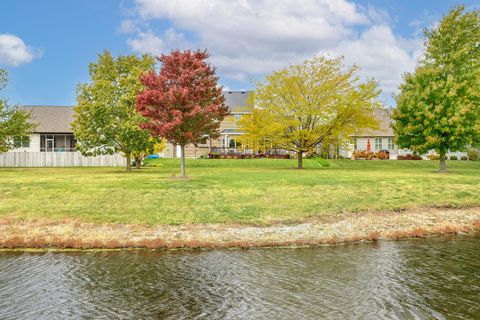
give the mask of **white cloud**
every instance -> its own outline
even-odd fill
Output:
[[[244,82],[259,78],[266,73],[293,63],[297,63],[323,52],[344,56],[347,64],[355,63],[362,68],[362,75],[369,75],[380,81],[387,96],[394,92],[400,81],[403,72],[412,70],[417,52],[421,46],[421,42],[416,38],[406,39],[396,36],[389,25],[392,21],[387,12],[372,7],[364,8],[346,0],[301,0],[297,1],[281,0],[211,0],[207,2],[199,0],[136,0],[137,19],[146,25],[146,31],[137,31],[127,42],[134,51],[157,53],[168,51],[172,48],[207,48],[211,55],[211,61],[221,76]],[[153,20],[167,22],[172,26],[162,35],[156,35],[148,25]],[[184,34],[192,35],[195,40],[190,42],[186,40]]]
[[[17,66],[22,64],[31,62],[32,60],[41,56],[41,51],[38,50],[26,45],[24,41],[20,38],[14,35],[10,34],[0,34],[0,64],[3,64]]]
[[[120,32],[118,33],[129,34],[140,31],[135,22],[135,21],[129,19],[122,21],[122,22],[118,30]]]
[[[381,26],[373,26],[367,30],[356,40],[344,41],[328,53],[336,55],[341,55],[345,57],[345,62],[350,65],[355,64],[361,68],[360,75],[367,77],[373,77],[380,82],[381,87],[387,96],[396,93],[398,86],[402,79],[402,74],[406,72],[414,70],[416,60],[420,55],[422,44],[422,39],[405,39],[395,36],[392,31],[387,25]]]
[[[161,37],[157,36],[156,34],[151,31],[143,32],[138,32],[135,38],[131,38],[127,39],[127,43],[132,49],[134,51],[142,53],[148,53],[158,55],[167,51],[173,48],[185,49],[190,47],[190,43],[185,39],[183,34],[175,31],[175,30],[170,28],[165,31]]]
[[[138,52],[155,54],[159,54],[165,50],[165,44],[163,40],[154,34],[150,32],[140,32],[136,38],[128,38],[127,43],[134,51]]]

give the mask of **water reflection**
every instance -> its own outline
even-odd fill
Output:
[[[309,249],[294,249],[192,252],[148,252],[142,251],[32,254],[28,253],[0,253],[0,319],[106,318],[127,319],[135,318],[210,319],[359,319],[480,319],[480,237],[457,237],[450,238],[394,242]]]

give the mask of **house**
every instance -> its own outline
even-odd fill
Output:
[[[126,162],[123,156],[119,154],[90,157],[82,156],[75,148],[76,140],[71,127],[71,124],[73,120],[74,110],[73,106],[23,106],[22,108],[30,113],[32,122],[37,125],[29,140],[23,141],[15,141],[14,144],[16,148],[8,152],[0,154],[0,167],[37,167],[76,166],[124,166]]]
[[[391,117],[393,109],[389,108],[386,108],[375,111],[375,117],[378,122],[378,129],[370,129],[360,130],[351,135],[350,136],[350,144],[348,149],[344,151],[343,156],[347,158],[351,158],[354,151],[361,150],[367,150],[368,141],[370,141],[370,148],[372,152],[377,152],[381,150],[388,151],[391,159],[396,159],[398,155],[401,155],[411,153],[409,150],[399,149],[397,145],[394,142],[394,133],[391,127]]]
[[[245,115],[249,114],[247,98],[252,91],[224,91],[225,103],[229,109],[229,113],[221,123],[219,128],[220,136],[215,139],[206,139],[196,147],[192,144],[186,146],[185,151],[186,157],[194,157],[207,156],[210,152],[221,153],[237,153],[241,152],[241,137],[244,133],[241,128],[240,122]],[[180,157],[180,150],[178,145],[176,151],[173,145],[169,143],[166,148],[163,154],[164,157]]]
[[[392,127],[392,114],[394,109],[390,108],[385,108],[380,110],[375,110],[375,117],[379,124],[378,128],[374,130],[370,129],[360,130],[350,136],[350,143],[348,147],[342,150],[341,155],[346,158],[351,158],[354,151],[361,150],[367,150],[368,146],[368,141],[370,141],[370,150],[373,152],[377,152],[381,150],[388,151],[390,155],[390,159],[396,159],[400,155],[414,154],[412,150],[399,148],[394,142],[394,133]],[[462,156],[466,156],[465,152],[448,152],[446,157],[456,156],[459,160]],[[428,159],[428,155],[435,154],[435,151],[431,150],[427,154],[421,155],[423,159]]]
[[[248,96],[252,91],[224,91],[226,105],[229,107],[230,113],[222,122],[220,126],[220,137],[217,139],[207,139],[196,147],[193,145],[186,146],[186,157],[198,157],[205,156],[211,153],[218,154],[241,154],[249,151],[241,148],[242,138],[243,132],[239,123],[244,116],[250,114],[247,104]],[[390,159],[396,159],[398,155],[411,154],[411,150],[399,149],[394,143],[394,134],[391,125],[391,115],[394,109],[388,108],[375,111],[375,116],[380,126],[375,130],[370,129],[364,130],[360,130],[350,136],[350,143],[342,146],[329,145],[328,157],[333,158],[340,156],[344,158],[351,158],[354,151],[359,150],[367,150],[368,139],[370,142],[372,152],[377,152],[381,150],[388,150],[390,154]],[[180,157],[180,151],[179,146],[176,150],[172,144],[168,144],[163,155],[165,157]],[[319,153],[322,146],[318,146]]]
[[[45,152],[76,152],[75,147],[75,139],[70,125],[73,120],[73,107],[69,106],[23,106],[22,108],[30,112],[32,121],[37,124],[35,131],[30,136],[30,141],[20,141],[16,143],[17,148],[11,151]]]

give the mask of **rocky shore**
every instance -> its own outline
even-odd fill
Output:
[[[58,221],[39,220],[26,222],[12,218],[0,219],[0,249],[23,249],[27,248],[44,250],[61,249],[111,249],[132,248],[165,249],[242,248],[275,247],[304,247],[388,239],[392,240],[443,234],[472,233],[480,232],[480,207],[469,208],[419,208],[393,212],[376,212],[314,217],[297,223],[275,223],[267,226],[220,224],[176,225],[161,225],[157,226],[84,223],[70,220]]]

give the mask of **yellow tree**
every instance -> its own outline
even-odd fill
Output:
[[[373,128],[378,125],[374,116],[374,110],[380,107],[378,100],[380,91],[376,82],[372,80],[362,82],[356,74],[358,67],[345,68],[342,58],[330,59],[323,57],[316,57],[299,65],[293,65],[278,71],[274,72],[263,81],[258,84],[251,97],[254,105],[250,119],[244,122],[244,129],[248,138],[268,138],[275,147],[292,151],[297,154],[299,170],[303,168],[303,154],[312,150],[318,145],[334,137],[346,137],[352,132],[361,128]]]
[[[255,109],[253,106],[253,102],[249,97],[249,108],[250,114],[244,116],[240,122],[240,125],[245,133],[242,138],[242,148],[252,149],[256,153],[261,152],[265,154],[267,150],[272,147],[276,148],[274,134],[281,129],[267,109]]]

